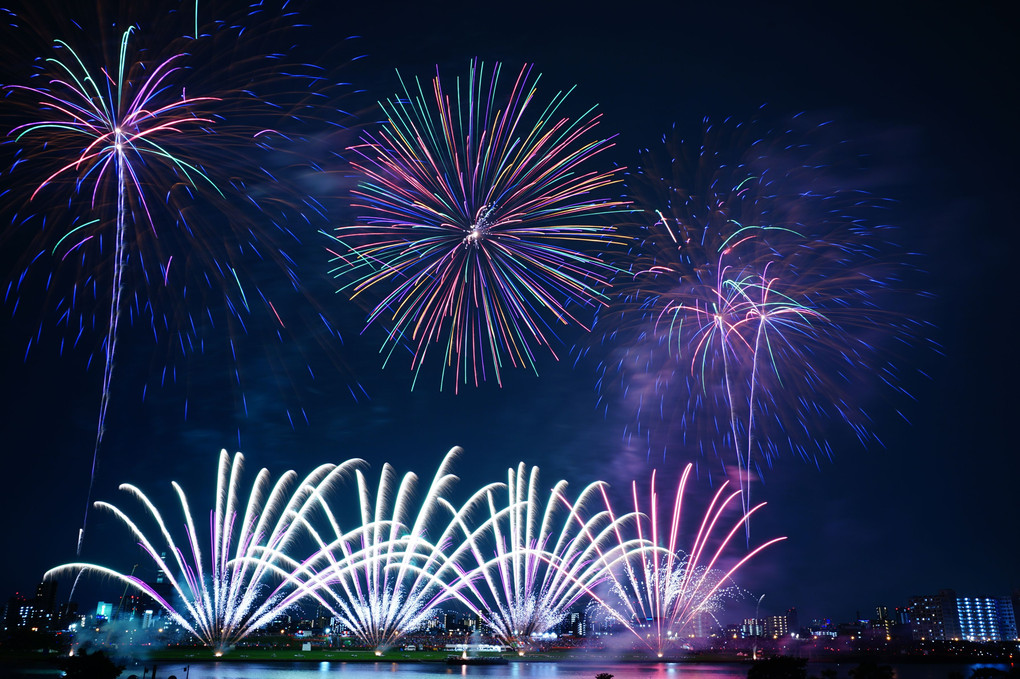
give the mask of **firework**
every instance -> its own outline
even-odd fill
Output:
[[[535,96],[538,79],[526,65],[504,92],[499,63],[489,70],[475,60],[465,81],[448,94],[437,73],[428,97],[420,81],[405,86],[403,95],[381,105],[388,121],[377,135],[367,135],[352,149],[360,158],[352,164],[364,177],[354,194],[353,207],[361,212],[359,224],[336,229],[335,275],[342,281],[341,291],[355,299],[376,293],[367,322],[389,328],[382,349],[387,363],[399,346],[410,346],[415,382],[430,350],[443,352],[441,390],[451,369],[454,387],[494,377],[498,383],[506,366],[536,368],[536,349],[546,347],[551,353],[556,324],[585,324],[579,312],[604,304],[603,292],[610,269],[599,257],[616,238],[613,229],[599,224],[599,216],[620,211],[625,204],[599,196],[618,181],[615,172],[588,169],[595,156],[611,146],[610,141],[593,136],[600,118],[590,110],[575,121],[560,113],[567,95],[558,94],[542,109]]]
[[[232,462],[225,450],[220,453],[214,507],[210,512],[209,553],[204,553],[187,496],[176,482],[171,483],[179,499],[185,524],[184,539],[178,542],[160,511],[141,490],[127,483],[119,487],[142,505],[160,534],[153,540],[128,513],[107,502],[96,502],[97,509],[109,511],[124,524],[168,582],[173,595],[169,600],[166,593],[132,574],[126,575],[108,567],[87,563],[69,563],[47,571],[46,578],[75,573],[93,574],[110,578],[152,598],[183,628],[207,645],[219,650],[226,649],[279,616],[306,596],[315,596],[298,575],[281,574],[274,557],[291,549],[303,517],[320,506],[322,497],[362,461],[358,460],[320,466],[298,483],[295,472],[289,471],[273,484],[268,470],[260,470],[244,503],[241,484],[243,456],[238,452]]]
[[[443,597],[443,578],[450,573],[450,563],[446,554],[454,524],[443,520],[447,504],[441,500],[457,479],[449,470],[461,450],[455,447],[444,458],[419,504],[414,501],[419,479],[411,472],[399,479],[391,464],[383,465],[374,500],[366,479],[360,470],[356,470],[357,494],[360,523],[350,530],[332,505],[323,503],[321,509],[327,528],[317,528],[318,520],[310,514],[302,520],[318,549],[309,557],[294,561],[282,553],[276,555],[302,582],[305,587],[315,590],[320,601],[339,620],[341,625],[370,648],[383,649],[393,645],[400,637],[419,628]]]
[[[9,177],[31,187],[26,204],[5,236],[5,249],[23,251],[22,269],[5,291],[17,311],[38,304],[19,304],[33,276],[45,276],[52,316],[77,345],[92,328],[103,330],[101,396],[93,455],[92,478],[105,430],[121,327],[125,316],[147,328],[168,353],[146,382],[176,380],[173,357],[202,353],[213,333],[225,337],[236,361],[242,336],[268,325],[271,338],[259,343],[260,348],[288,338],[287,319],[298,325],[279,298],[302,289],[295,259],[286,248],[301,242],[289,221],[320,217],[323,209],[312,200],[281,198],[269,188],[281,182],[269,165],[252,168],[260,160],[279,162],[282,134],[266,125],[290,123],[309,106],[305,100],[325,87],[321,74],[287,73],[287,90],[272,101],[262,95],[284,76],[261,77],[280,68],[279,55],[245,54],[257,45],[246,25],[218,21],[209,32],[160,43],[161,33],[130,27],[119,33],[116,54],[74,49],[69,41],[55,40],[52,57],[40,61],[31,84],[4,86],[12,114],[26,121],[9,130],[10,146],[15,149]],[[284,293],[263,287],[265,262],[280,267],[273,278],[285,281]],[[324,315],[317,324],[336,334]],[[238,408],[248,412],[243,391]],[[261,312],[267,324],[250,320]],[[233,378],[241,387],[241,375],[235,367]],[[38,221],[43,227],[32,232],[29,224]],[[211,66],[230,61],[230,70]]]
[[[122,303],[123,272],[126,261],[126,236],[129,193],[137,199],[140,210],[151,224],[151,209],[139,176],[140,169],[155,161],[166,166],[171,175],[193,186],[199,179],[212,184],[198,168],[168,152],[162,138],[199,129],[213,120],[196,114],[195,109],[210,102],[210,98],[166,97],[166,83],[178,69],[176,56],[155,65],[133,89],[124,83],[131,28],[123,33],[117,66],[112,72],[104,67],[93,76],[79,57],[64,41],[56,44],[69,55],[49,60],[56,74],[42,87],[9,86],[11,90],[24,92],[37,101],[37,107],[54,117],[14,128],[10,133],[18,143],[38,135],[46,140],[44,149],[52,142],[55,148],[70,148],[77,155],[50,174],[32,192],[31,199],[66,177],[89,184],[88,199],[93,208],[109,192],[115,196],[111,297],[106,331],[100,407],[93,459],[93,471],[104,432]],[[54,245],[54,252],[65,247],[64,258],[87,243],[95,235],[89,227],[96,227],[97,219],[74,227]]]
[[[670,641],[678,638],[703,616],[714,616],[729,599],[743,594],[734,583],[733,576],[745,563],[770,546],[786,538],[775,538],[753,548],[732,565],[722,566],[722,559],[733,538],[749,521],[752,514],[764,507],[763,503],[741,513],[729,528],[723,527],[724,517],[741,495],[740,490],[730,490],[728,482],[722,484],[712,498],[689,545],[683,545],[682,523],[686,516],[682,509],[687,485],[693,466],[689,463],[683,471],[674,499],[667,521],[661,512],[656,484],[656,473],[652,472],[649,497],[642,503],[636,481],[631,486],[639,540],[606,568],[617,603],[603,605],[603,612],[621,622],[650,648],[661,656]]]
[[[215,505],[210,514],[210,552],[205,553],[184,491],[174,483],[183,513],[185,539],[179,540],[155,504],[133,485],[120,486],[144,507],[163,544],[126,512],[104,501],[95,504],[120,519],[168,582],[167,591],[109,567],[88,563],[70,563],[50,570],[46,577],[88,574],[106,576],[151,597],[188,632],[217,650],[229,647],[304,600],[328,610],[362,645],[383,651],[423,625],[441,603],[455,601],[467,607],[497,640],[523,652],[536,636],[552,630],[573,607],[592,606],[636,635],[658,653],[702,616],[715,614],[728,598],[742,594],[733,577],[745,563],[784,537],[765,542],[723,565],[732,539],[764,504],[739,514],[729,527],[724,525],[741,495],[726,482],[715,493],[691,541],[683,540],[681,509],[692,468],[689,464],[680,479],[668,519],[660,509],[654,472],[646,500],[632,484],[634,512],[616,515],[603,482],[590,483],[571,501],[561,480],[543,494],[537,468],[510,468],[506,482],[482,485],[461,505],[449,500],[456,478],[450,471],[461,449],[455,448],[445,456],[427,489],[420,493],[414,473],[399,477],[390,465],[384,465],[374,493],[356,460],[320,466],[298,484],[292,471],[273,484],[263,468],[244,503],[240,481],[242,457],[220,454]],[[351,476],[356,480],[357,517],[348,521],[335,498],[351,496],[340,484]]]
[[[523,649],[533,636],[548,632],[564,618],[571,606],[583,599],[596,597],[595,588],[607,575],[607,569],[635,544],[623,536],[625,527],[634,520],[631,514],[614,519],[608,507],[593,510],[593,505],[604,498],[602,482],[590,484],[571,502],[566,495],[566,482],[561,480],[553,486],[547,498],[541,498],[538,467],[533,467],[530,473],[522,462],[516,470],[508,469],[506,504],[498,502],[495,486],[476,494],[470,504],[489,509],[480,522],[470,518],[475,510],[461,511],[454,521],[461,531],[456,541],[462,545],[448,555],[449,562],[457,564],[457,576],[446,589],[446,594],[462,602],[484,622],[498,639],[514,648]]]
[[[888,308],[905,266],[888,258],[900,250],[887,240],[888,227],[872,226],[866,219],[879,202],[856,188],[859,178],[839,176],[839,169],[822,166],[810,144],[795,145],[785,132],[772,141],[745,138],[741,129],[709,127],[704,142],[666,144],[669,159],[661,161],[658,152],[645,152],[643,168],[634,176],[631,188],[646,209],[621,288],[619,305],[599,319],[605,342],[616,347],[613,357],[603,364],[600,388],[608,400],[615,392],[635,417],[627,436],[639,436],[650,450],[697,451],[735,462],[746,510],[750,507],[750,481],[787,449],[813,461],[831,456],[829,437],[817,421],[840,423],[863,442],[869,440],[868,417],[860,402],[876,377],[890,386],[898,382],[895,367],[880,353],[878,344],[891,338],[910,343],[916,325]],[[657,171],[668,163],[668,175]]]

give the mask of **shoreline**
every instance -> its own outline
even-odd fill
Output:
[[[325,662],[345,664],[444,664],[451,653],[444,651],[391,651],[376,655],[375,651],[353,650],[234,649],[219,656],[205,648],[164,648],[141,654],[133,654],[118,661],[129,666],[158,664],[225,663],[233,664],[254,663],[320,663]],[[551,651],[517,654],[483,654],[478,657],[504,658],[509,664],[524,663],[558,663],[581,666],[615,664],[667,664],[751,666],[750,658],[716,654],[672,655],[659,656],[636,652],[589,651]],[[1008,664],[1009,659],[982,657],[933,655],[841,654],[805,658],[809,667],[813,665],[855,665],[869,661],[885,665],[931,665]],[[25,666],[56,666],[62,655],[53,652],[43,653],[0,651],[0,667]]]

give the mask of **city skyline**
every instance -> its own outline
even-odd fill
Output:
[[[758,639],[775,643],[775,649],[783,650],[791,643],[841,641],[824,649],[830,652],[865,650],[876,652],[898,647],[902,654],[910,643],[922,650],[933,642],[987,644],[988,648],[970,647],[970,653],[1002,651],[1011,642],[1019,641],[1016,612],[1020,611],[1020,594],[977,597],[962,595],[952,590],[942,590],[936,594],[912,596],[905,606],[879,606],[851,620],[801,619],[796,607],[765,616],[757,609],[752,617],[719,619],[707,613],[672,637],[697,643],[712,639],[725,646],[731,640]],[[44,632],[63,632],[72,620],[71,631],[82,625],[116,623],[119,631],[153,632],[156,626],[166,629],[180,643],[202,643],[185,626],[175,622],[153,599],[132,593],[115,602],[100,601],[83,606],[56,603],[57,583],[47,580],[38,586],[33,597],[18,593],[7,599],[4,623],[8,635],[27,628]],[[486,639],[493,650],[513,647],[490,622],[490,611],[474,611],[456,604],[439,606],[426,611],[416,627],[382,645],[367,644],[367,648],[388,649],[426,639],[463,635],[466,643],[477,645]],[[314,604],[280,612],[266,625],[238,643],[259,645],[258,637],[293,634],[297,638],[344,636],[364,645],[357,625],[352,627],[323,606]],[[557,644],[557,639],[625,636],[655,626],[651,619],[630,629],[591,606],[573,606],[547,630],[530,636],[529,645]],[[871,648],[854,646],[854,642],[879,644]],[[949,645],[942,650],[953,652]]]

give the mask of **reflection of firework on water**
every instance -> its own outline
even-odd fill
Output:
[[[704,141],[667,144],[669,158],[660,162],[657,152],[646,152],[631,187],[646,211],[621,289],[619,306],[601,316],[596,327],[617,353],[603,364],[600,386],[605,398],[620,396],[636,423],[628,433],[659,454],[695,449],[723,460],[735,459],[747,510],[750,479],[787,449],[809,460],[828,457],[832,452],[825,431],[811,424],[821,419],[839,423],[864,442],[870,438],[869,418],[860,405],[876,378],[891,386],[899,383],[895,367],[881,357],[877,342],[911,341],[917,333],[913,323],[886,309],[905,265],[887,258],[900,250],[886,240],[887,229],[864,221],[877,201],[853,187],[860,179],[836,176],[839,168],[821,166],[807,142],[798,147],[784,134],[774,141],[744,140],[739,131],[709,127]]]
[[[488,507],[488,515],[475,526],[466,515],[456,521],[461,527],[460,546],[450,554],[449,560],[458,564],[461,573],[446,592],[466,604],[501,641],[517,649],[525,646],[532,636],[548,632],[564,618],[571,606],[583,598],[595,596],[594,589],[606,576],[606,565],[612,563],[634,545],[621,536],[633,518],[629,515],[614,519],[606,506],[593,510],[593,504],[604,500],[602,482],[590,484],[572,502],[566,497],[566,481],[557,482],[543,502],[539,486],[539,470],[534,466],[529,473],[522,462],[516,472],[510,468],[506,486],[507,502],[499,503],[495,487],[484,491],[484,501],[477,504]]]
[[[313,201],[293,203],[266,188],[279,182],[268,167],[252,168],[257,159],[279,163],[273,144],[282,135],[266,126],[291,123],[294,113],[306,107],[304,100],[323,88],[320,74],[277,76],[281,59],[254,51],[254,12],[241,25],[218,21],[208,33],[163,41],[166,33],[129,28],[119,33],[116,54],[106,54],[104,48],[74,49],[69,41],[55,40],[52,57],[39,61],[29,84],[4,87],[13,117],[23,120],[9,131],[13,160],[9,177],[30,186],[21,197],[8,190],[8,199],[25,204],[4,239],[5,250],[22,252],[22,270],[5,292],[16,307],[36,314],[36,305],[18,304],[32,274],[46,277],[46,319],[54,319],[64,339],[76,345],[96,327],[102,328],[102,382],[92,473],[104,433],[121,322],[124,315],[148,328],[167,354],[146,382],[176,379],[175,357],[204,352],[207,340],[220,336],[236,358],[239,340],[256,325],[249,319],[262,312],[272,338],[259,344],[269,346],[289,336],[284,318],[299,324],[249,272],[273,262],[294,290],[300,289],[295,259],[283,248],[300,244],[287,219],[322,212]],[[267,101],[261,93],[278,88],[279,101]],[[95,44],[94,35],[76,42]],[[29,344],[39,341],[44,323]],[[233,377],[241,387],[240,372],[235,368]],[[248,408],[241,390],[239,408]],[[318,325],[330,328],[323,316]]]
[[[661,508],[670,512],[667,521],[660,511],[655,472],[651,476],[650,495],[642,501],[635,481],[632,486],[634,509],[638,513],[637,529],[640,540],[608,569],[616,601],[602,611],[622,622],[651,649],[661,655],[669,643],[687,633],[702,616],[714,616],[728,600],[741,594],[734,584],[733,575],[747,562],[763,550],[786,538],[775,538],[753,548],[732,565],[723,565],[724,555],[733,538],[764,503],[741,513],[729,528],[722,525],[724,515],[733,508],[741,491],[730,490],[728,481],[721,484],[705,511],[693,540],[688,544],[682,544],[682,522],[686,517],[682,510],[686,486],[693,466],[688,463],[677,487],[672,507]]]
[[[535,99],[536,81],[527,65],[516,75],[508,94],[501,88],[499,63],[487,73],[483,65],[472,61],[468,79],[448,95],[437,75],[432,84],[431,102],[418,81],[401,96],[382,105],[388,123],[376,136],[368,135],[353,149],[362,158],[353,164],[365,178],[354,194],[354,207],[362,211],[361,225],[337,228],[336,276],[343,281],[342,290],[354,298],[380,292],[367,321],[390,326],[383,348],[388,360],[399,345],[409,344],[416,378],[433,343],[444,353],[443,386],[447,369],[452,369],[454,386],[495,378],[499,382],[505,366],[535,368],[535,349],[544,346],[553,352],[550,340],[555,324],[583,323],[576,310],[603,305],[602,291],[610,270],[598,256],[614,238],[612,229],[598,225],[598,215],[619,211],[624,204],[597,195],[618,181],[613,173],[586,169],[593,157],[610,146],[610,141],[592,136],[600,117],[590,111],[574,121],[560,113],[567,95],[559,94],[543,107]]]
[[[126,575],[104,566],[86,563],[70,563],[50,570],[45,577],[82,572],[112,578],[153,599],[182,627],[204,643],[222,651],[273,620],[311,592],[297,577],[277,577],[280,570],[273,560],[292,546],[303,517],[318,506],[318,499],[359,461],[350,460],[339,465],[322,465],[297,484],[297,475],[291,470],[273,484],[266,468],[259,472],[245,503],[242,498],[241,477],[243,455],[237,454],[232,461],[226,451],[220,453],[214,511],[210,512],[210,552],[205,555],[185,491],[175,482],[171,483],[180,501],[185,523],[185,540],[179,544],[159,510],[141,490],[127,483],[119,486],[143,505],[161,535],[154,542],[140,525],[117,506],[98,501],[95,507],[111,512],[126,525],[168,584],[165,591],[159,584],[151,584],[131,574]]]

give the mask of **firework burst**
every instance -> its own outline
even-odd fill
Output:
[[[861,179],[839,177],[837,169],[822,166],[810,144],[794,145],[788,132],[771,141],[744,137],[754,130],[708,127],[704,142],[666,144],[669,158],[661,161],[659,152],[647,152],[630,186],[646,210],[620,289],[619,305],[598,319],[604,341],[615,347],[613,358],[603,363],[600,387],[606,400],[619,396],[634,418],[628,436],[641,438],[649,450],[709,453],[721,460],[733,460],[744,492],[745,511],[750,507],[749,483],[782,452],[791,450],[807,460],[830,457],[829,436],[813,422],[838,422],[864,443],[871,437],[861,395],[871,391],[876,378],[898,390],[897,370],[879,348],[891,339],[909,344],[916,336],[917,325],[889,308],[907,265],[888,259],[900,250],[887,239],[891,229],[868,222],[878,201],[855,187]]]
[[[499,63],[487,72],[483,64],[472,62],[467,80],[448,93],[437,74],[428,96],[420,81],[404,86],[403,96],[381,104],[388,122],[377,135],[367,135],[352,149],[360,158],[352,164],[365,178],[353,194],[361,224],[336,229],[335,274],[343,283],[341,291],[356,299],[377,294],[367,321],[389,327],[383,347],[387,363],[399,346],[410,346],[415,381],[430,349],[443,352],[442,388],[451,369],[454,387],[494,377],[498,383],[506,366],[536,369],[536,348],[545,347],[551,352],[556,325],[585,323],[579,314],[604,304],[603,292],[611,269],[599,257],[616,238],[613,229],[599,224],[601,215],[621,211],[625,203],[599,196],[618,181],[616,173],[588,169],[595,157],[612,144],[593,135],[600,118],[590,110],[575,121],[560,113],[567,95],[558,94],[544,109],[535,96],[538,77],[525,65],[505,92]]]
[[[505,504],[496,499],[500,489],[493,487],[477,493],[469,504],[488,510],[481,522],[470,517],[478,515],[473,506],[459,513],[454,522],[461,530],[456,542],[461,545],[449,554],[449,562],[457,564],[457,576],[446,589],[446,593],[467,605],[492,631],[497,638],[514,648],[524,649],[534,636],[548,632],[564,618],[571,606],[583,598],[596,597],[595,588],[607,575],[607,569],[635,545],[624,536],[626,526],[634,520],[630,514],[614,519],[608,506],[596,507],[605,497],[603,482],[587,485],[573,502],[567,497],[565,480],[554,485],[546,499],[542,497],[537,466],[529,472],[523,463],[508,472]]]
[[[623,623],[652,650],[661,656],[671,641],[679,639],[703,616],[712,616],[722,608],[727,600],[743,593],[734,584],[733,576],[745,563],[770,546],[786,538],[775,538],[753,548],[731,565],[723,566],[723,558],[734,537],[765,504],[760,504],[743,513],[726,529],[724,515],[739,503],[740,490],[730,490],[728,482],[724,482],[715,493],[698,525],[694,538],[688,545],[683,544],[682,526],[687,514],[682,512],[686,489],[693,467],[688,463],[683,472],[674,496],[672,508],[662,507],[669,513],[664,515],[660,507],[655,471],[651,475],[650,494],[642,502],[636,481],[631,486],[639,539],[606,569],[617,601],[602,609],[606,614]]]
[[[155,600],[185,631],[217,650],[228,648],[265,625],[307,596],[316,596],[297,575],[287,573],[275,563],[276,555],[290,550],[306,515],[320,506],[322,496],[362,461],[356,460],[320,466],[298,483],[296,473],[289,471],[273,484],[266,468],[259,471],[245,502],[241,485],[243,457],[239,452],[233,459],[224,451],[220,453],[214,507],[210,512],[209,552],[204,552],[189,503],[183,489],[175,482],[171,482],[180,502],[184,523],[184,540],[175,539],[171,526],[155,505],[139,488],[126,483],[119,487],[142,505],[160,534],[153,540],[128,513],[107,502],[96,502],[96,508],[110,512],[126,526],[156,567],[167,579],[169,593],[131,574],[126,575],[108,567],[87,563],[69,563],[47,571],[46,578],[69,574],[90,574],[111,578]]]
[[[321,503],[321,514],[302,516],[303,529],[313,538],[316,549],[310,557],[300,560],[289,559],[282,551],[274,556],[284,564],[282,572],[292,572],[300,578],[304,586],[315,591],[320,602],[362,643],[370,648],[383,649],[393,645],[404,635],[417,629],[425,622],[435,605],[443,599],[444,578],[452,571],[446,551],[450,547],[454,524],[443,520],[448,503],[443,499],[457,479],[449,470],[462,450],[454,447],[444,458],[420,502],[415,501],[418,485],[418,476],[410,472],[399,479],[392,465],[384,464],[374,497],[364,474],[356,470],[359,523],[349,530],[331,504]]]
[[[271,160],[278,166],[284,130],[313,106],[308,102],[327,88],[321,73],[275,75],[281,58],[257,51],[259,29],[246,31],[247,23],[216,22],[210,30],[162,42],[165,33],[131,27],[119,32],[113,55],[100,46],[76,50],[71,41],[55,40],[51,57],[39,61],[30,84],[4,86],[11,115],[25,121],[10,128],[8,149],[14,154],[8,177],[29,187],[27,201],[9,189],[4,197],[20,207],[3,239],[6,252],[22,251],[20,267],[4,293],[15,309],[36,313],[38,304],[21,304],[22,293],[39,294],[29,280],[46,277],[46,320],[28,344],[39,343],[45,322],[55,317],[62,350],[98,329],[101,333],[101,397],[93,455],[92,476],[104,434],[123,317],[148,329],[166,353],[146,379],[146,384],[176,380],[175,358],[204,353],[207,341],[224,337],[236,362],[242,338],[255,328],[272,326],[259,348],[288,340],[288,324],[305,327],[278,298],[303,289],[291,247],[301,244],[293,222],[304,225],[323,214],[322,207],[310,199],[295,200],[271,189],[282,182],[269,165],[253,168],[253,161]],[[291,290],[271,292],[264,274],[270,262],[278,267],[273,277]],[[240,392],[238,410],[248,409],[237,367],[232,373]],[[319,315],[317,325],[336,335],[326,316]],[[261,10],[244,18],[256,24]],[[232,68],[212,68],[225,60]],[[279,96],[268,100],[265,90]]]

